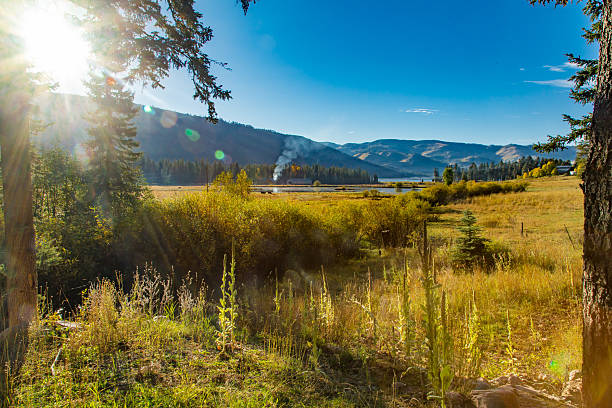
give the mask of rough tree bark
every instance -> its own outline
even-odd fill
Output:
[[[602,31],[597,82],[593,116],[591,146],[584,177],[584,209],[585,213],[583,261],[584,265],[583,286],[583,397],[584,406],[590,408],[612,408],[612,150],[612,0],[603,0]]]
[[[26,327],[36,315],[37,301],[37,277],[35,267],[35,244],[32,205],[32,190],[30,164],[30,130],[29,126],[30,114],[30,97],[25,92],[13,89],[9,91],[5,88],[0,101],[0,141],[4,204],[5,238],[7,252],[6,263],[7,281],[6,288],[9,327]]]

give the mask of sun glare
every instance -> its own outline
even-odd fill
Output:
[[[88,59],[90,52],[89,45],[83,38],[79,28],[71,23],[68,13],[67,6],[60,2],[53,1],[49,2],[39,2],[37,7],[32,8],[25,12],[21,21],[20,31],[24,41],[24,53],[33,65],[34,70],[45,73],[54,81],[58,82],[61,88],[79,88],[88,70]]]

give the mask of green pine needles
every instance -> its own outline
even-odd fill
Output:
[[[493,256],[488,247],[489,239],[480,236],[481,228],[475,225],[476,219],[472,212],[468,210],[466,210],[460,222],[458,229],[462,234],[457,240],[456,245],[451,255],[452,261],[455,267],[462,269],[469,269],[475,267],[484,267],[493,263]]]
[[[443,173],[442,177],[443,181],[446,185],[450,185],[453,183],[455,175],[452,167],[446,167]]]
[[[137,165],[142,155],[136,151],[139,145],[136,140],[137,130],[134,123],[138,110],[133,103],[133,92],[127,89],[123,81],[110,75],[100,75],[92,73],[87,84],[89,97],[95,105],[95,110],[86,114],[84,118],[90,126],[88,132],[90,139],[87,143],[87,147],[90,158],[89,171],[96,204],[106,212],[115,215],[120,215],[134,207],[143,193],[143,180],[141,172]]]

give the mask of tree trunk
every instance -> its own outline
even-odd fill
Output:
[[[0,99],[0,145],[4,201],[5,238],[7,253],[6,263],[7,281],[6,290],[8,309],[9,327],[27,326],[36,315],[37,303],[37,277],[35,267],[35,244],[32,205],[32,190],[30,166],[30,130],[29,126],[30,114],[29,97],[22,92],[5,92]]]
[[[583,396],[584,406],[588,408],[612,408],[612,0],[603,0],[602,31],[600,46],[599,67],[593,116],[591,144],[587,165],[584,175],[585,211],[584,237],[583,314],[584,321],[583,332]]]

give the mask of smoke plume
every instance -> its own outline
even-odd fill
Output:
[[[281,175],[283,171],[291,162],[299,157],[304,157],[315,151],[320,150],[324,147],[320,144],[306,138],[294,136],[285,138],[284,147],[275,164],[276,164],[272,180],[277,181]]]

